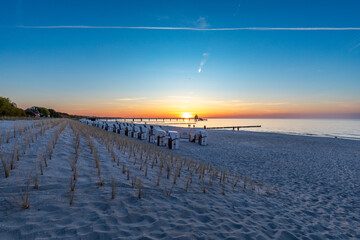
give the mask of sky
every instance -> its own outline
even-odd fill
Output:
[[[293,117],[360,118],[360,13],[360,0],[271,0],[185,1],[147,1],[127,0],[122,1],[42,0],[0,0],[0,96],[8,97],[20,107],[42,106],[73,114],[93,116],[136,117],[178,117],[185,113],[196,114],[202,117]]]

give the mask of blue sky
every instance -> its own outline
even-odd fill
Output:
[[[337,114],[341,116],[360,113],[360,24],[360,1],[259,1],[255,0],[227,1],[14,1],[1,0],[0,8],[0,95],[9,97],[23,108],[33,105],[41,105],[73,113],[100,115],[132,116],[137,115],[177,115],[183,112],[198,113],[207,116],[255,116],[297,114],[311,115],[318,114]],[[272,28],[265,31],[260,29],[246,30],[218,31],[219,28]],[[127,29],[110,27],[167,27],[173,29]],[[186,31],[178,28],[191,28]],[[345,30],[350,27],[358,29]]]

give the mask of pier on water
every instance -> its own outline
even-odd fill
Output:
[[[136,117],[138,118],[133,117],[129,118],[117,117],[90,117],[89,120],[94,120],[92,121],[99,120],[106,120],[104,121],[113,120],[127,122],[153,122],[171,122],[175,124],[177,123],[182,124],[194,124],[198,122],[199,121],[207,121],[207,119],[201,118],[163,118],[165,117],[160,118],[156,118]]]
[[[120,117],[89,117],[88,119],[93,121],[97,120],[104,121],[115,121],[122,122],[143,123],[167,123],[171,122],[171,125],[182,124],[186,124],[190,125],[198,123],[200,121],[208,121],[206,120],[208,119],[195,117],[196,118],[163,118],[165,117],[159,118],[137,117],[138,118],[132,117],[128,118]],[[235,126],[213,127],[208,127],[204,126],[205,129],[230,129],[239,131],[240,129],[247,128],[258,128],[262,126],[260,125],[250,125],[248,126]]]

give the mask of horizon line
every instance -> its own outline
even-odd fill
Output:
[[[139,26],[132,27],[130,26],[102,26],[80,25],[60,25],[38,26],[28,26],[20,25],[15,27],[17,28],[40,29],[132,29],[137,30],[135,29],[142,30],[176,30],[199,31],[242,31],[246,30],[253,31],[359,31],[360,27],[242,27],[220,28],[207,28],[185,27],[157,27],[149,26],[151,27]]]

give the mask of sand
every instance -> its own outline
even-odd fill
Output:
[[[206,193],[203,193],[201,182],[194,175],[194,182],[186,192],[184,188],[189,173],[185,169],[173,189],[171,196],[166,194],[172,186],[173,178],[167,179],[165,170],[160,181],[160,187],[156,183],[159,170],[149,168],[147,177],[138,159],[134,165],[134,159],[129,160],[128,153],[115,149],[116,156],[119,160],[119,167],[113,160],[105,144],[99,139],[92,137],[101,165],[101,175],[105,183],[102,187],[98,185],[98,178],[93,156],[86,138],[81,136],[77,166],[78,178],[72,206],[69,202],[72,193],[69,189],[70,179],[73,175],[70,164],[75,155],[74,143],[75,136],[69,125],[63,130],[53,151],[52,160],[48,159],[48,167],[44,167],[44,175],[39,175],[39,189],[33,189],[35,165],[38,161],[38,153],[48,148],[49,139],[53,139],[61,124],[49,129],[41,136],[23,154],[24,136],[11,137],[8,144],[4,141],[6,136],[2,137],[0,152],[8,161],[11,157],[15,142],[19,144],[20,156],[7,179],[1,171],[0,180],[0,239],[30,239],[43,238],[68,239],[234,239],[360,239],[360,160],[360,142],[348,140],[297,136],[292,136],[283,134],[222,131],[209,131],[209,146],[200,146],[194,143],[181,142],[179,150],[167,152],[189,157],[199,162],[208,163],[227,171],[241,175],[242,180],[233,188],[232,179],[227,183],[224,196],[218,177],[213,185],[206,183]],[[25,189],[27,179],[31,173],[31,186],[30,209],[21,208],[19,189]],[[131,171],[131,177],[142,178],[142,198],[139,200],[137,185],[133,189],[131,182],[122,171],[123,164]],[[0,121],[0,134],[13,129],[14,121]],[[115,199],[111,199],[111,176],[115,179],[117,192]],[[244,188],[244,178],[255,180],[255,190],[251,189],[250,183]],[[32,124],[26,121],[18,121],[22,126]],[[270,194],[265,193],[265,186],[269,186]]]
[[[209,131],[209,147],[195,147],[193,143],[182,143],[179,151],[182,155],[191,156],[195,159],[232,169],[241,174],[251,177],[256,180],[266,182],[279,189],[276,195],[266,199],[266,214],[268,218],[262,215],[262,221],[258,224],[263,226],[265,222],[294,236],[300,238],[322,239],[326,238],[339,239],[360,238],[360,141],[353,141],[335,138],[331,138],[300,136],[282,134],[241,131]],[[259,206],[265,206],[259,202]]]

